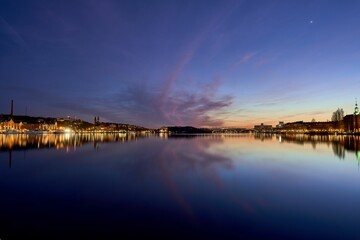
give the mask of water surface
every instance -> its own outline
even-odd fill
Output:
[[[360,239],[360,185],[359,156],[360,142],[359,137],[295,135],[291,136],[263,135],[235,135],[145,136],[110,134],[89,135],[0,135],[0,239],[13,239],[26,236],[51,239],[110,238],[125,236],[196,238],[222,239],[226,238],[265,239]]]

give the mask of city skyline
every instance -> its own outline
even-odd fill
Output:
[[[39,116],[32,116],[27,113],[27,106],[25,110],[25,114],[17,114],[19,115],[14,114],[14,101],[12,98],[9,112],[8,114],[4,113],[0,113],[0,117],[1,115],[3,117],[2,122],[6,124],[11,120],[14,120],[14,117],[20,118],[23,117],[35,119],[39,119],[43,118],[48,119],[52,119],[51,122],[55,119],[59,119],[66,120],[64,119],[79,121],[86,123],[91,123],[96,125],[105,123],[106,124],[119,124],[132,125],[131,123],[119,122],[112,122],[100,121],[100,116],[94,116],[93,121],[87,121],[83,119],[79,118],[75,116],[51,116],[47,115]],[[332,123],[341,122],[346,118],[351,119],[350,122],[356,120],[352,119],[360,114],[358,106],[357,99],[355,99],[354,112],[349,114],[344,114],[344,110],[342,108],[338,108],[337,110],[332,113],[331,120],[322,121],[318,121],[314,118],[310,121],[296,120],[292,122],[288,122],[280,121],[274,124],[274,128],[282,127],[285,124],[295,124],[299,123],[304,124],[309,123],[313,124],[314,123],[327,123],[334,122]],[[252,129],[252,126],[244,128],[245,127],[233,127],[217,126],[213,126],[212,129]],[[267,127],[273,128],[272,124],[269,125],[262,123],[259,125],[255,125],[253,129]],[[329,130],[329,129],[335,127],[330,127],[324,125],[325,129]],[[23,122],[23,120],[16,119],[17,123]],[[157,129],[159,129],[168,127],[172,126],[162,126]],[[177,127],[186,127],[185,125],[181,125]],[[336,131],[338,127],[332,130]],[[349,131],[353,131],[353,129],[348,129]],[[137,127],[145,127],[140,125]],[[189,127],[194,127],[192,126],[186,126]]]
[[[22,115],[27,111],[30,116],[72,116],[91,122],[95,115],[107,121],[128,123],[152,128],[173,125],[189,125],[199,127],[249,127],[262,122],[274,125],[280,121],[290,122],[301,120],[310,122],[312,118],[321,121],[331,120],[331,115],[337,108],[344,108],[345,115],[353,113],[355,98],[359,98],[357,90],[360,86],[359,46],[360,34],[356,27],[360,25],[360,18],[357,13],[359,2],[321,1],[286,2],[282,1],[210,1],[206,3],[186,1],[88,1],[63,4],[60,0],[47,3],[40,1],[1,1],[0,13],[0,113],[8,114],[10,100],[14,99],[16,103],[14,115]]]

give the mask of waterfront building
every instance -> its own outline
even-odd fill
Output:
[[[169,131],[167,127],[162,127],[159,129],[159,133],[168,133]]]
[[[282,121],[280,121],[279,124],[276,125],[276,128],[281,128],[284,124],[284,122]]]
[[[262,122],[260,125],[256,125],[254,126],[254,130],[257,132],[271,132],[273,130],[272,125],[264,125]]]
[[[360,113],[357,102],[355,102],[354,114],[350,114],[345,116],[342,120],[337,121],[317,122],[305,122],[301,121],[283,124],[278,124],[276,130],[285,133],[287,132],[292,133],[312,133],[317,134],[340,133],[360,133]]]
[[[344,126],[343,121],[339,121],[317,122],[309,122],[297,121],[299,122],[295,122],[283,124],[281,128],[277,128],[277,130],[282,132],[299,133],[320,133],[318,134],[327,133],[339,133],[344,131]]]
[[[5,115],[0,123],[0,132],[11,133],[26,133],[30,131],[53,131],[58,130],[58,126],[56,121],[51,121],[40,118],[33,118],[26,116],[14,116],[14,103],[12,99],[11,104],[11,110],[9,115]]]
[[[357,101],[355,103],[354,114],[350,114],[345,116],[343,119],[344,124],[344,128],[345,132],[354,133],[359,133],[360,131],[360,114],[358,106]]]
[[[21,122],[15,122],[14,117],[14,107],[13,100],[11,100],[11,109],[10,114],[8,120],[4,121],[0,123],[0,131],[20,131],[20,130],[22,127],[23,123]]]

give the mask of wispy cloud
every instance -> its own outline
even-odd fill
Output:
[[[238,65],[245,63],[249,61],[255,57],[258,53],[258,51],[252,51],[254,52],[249,52],[240,57],[240,59],[237,64]]]
[[[182,125],[205,126],[215,126],[223,124],[223,121],[221,117],[212,117],[214,114],[222,111],[232,104],[233,97],[229,96],[217,96],[217,91],[219,86],[217,82],[204,86],[203,91],[196,93],[185,91],[181,91],[173,92],[165,96],[162,92],[151,91],[143,85],[137,85],[130,87],[126,93],[127,94],[119,93],[114,104],[122,111],[124,115],[129,116],[134,120],[145,125],[149,124],[153,126],[156,125]],[[160,98],[162,102],[158,102]]]
[[[117,93],[112,94],[105,98],[90,97],[86,98],[68,100],[63,98],[48,98],[48,104],[66,113],[73,112],[80,116],[95,116],[100,115],[103,120],[141,125],[149,127],[159,127],[165,125],[189,125],[201,127],[202,126],[219,126],[224,124],[225,116],[221,114],[233,103],[233,97],[228,95],[222,96],[218,95],[219,82],[216,81],[203,87],[203,91],[193,93],[188,91],[172,91],[169,95],[164,98],[163,93],[152,89],[145,84],[135,84],[127,86],[123,89],[119,89]],[[159,98],[163,98],[160,104]]]
[[[0,32],[1,32],[6,35],[16,44],[21,47],[25,48],[27,47],[27,43],[25,41],[14,27],[8,23],[5,19],[0,16]]]
[[[214,30],[219,28],[225,21],[226,17],[232,14],[237,5],[230,4],[220,10],[218,14],[208,21],[204,25],[195,35],[185,48],[186,49],[175,66],[174,69],[169,76],[164,85],[160,99],[160,104],[163,103],[164,99],[168,97],[170,92],[173,85],[176,80],[186,67],[203,43]]]
[[[243,54],[232,62],[229,66],[230,70],[232,71],[239,68],[241,65],[254,61],[255,66],[259,66],[257,64],[257,61],[255,61],[254,60],[257,55],[258,57],[258,55],[260,51],[251,51]]]

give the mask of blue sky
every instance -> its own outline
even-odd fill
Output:
[[[168,125],[217,126],[250,127],[261,122],[275,124],[279,121],[287,122],[300,120],[309,121],[313,118],[319,121],[331,120],[331,115],[339,106],[348,114],[352,113],[355,97],[360,98],[360,29],[359,1],[150,1],[6,1],[0,0],[0,113],[8,113],[11,98],[15,100],[15,114],[24,114],[27,107],[29,115],[59,117],[68,115],[90,121],[98,114],[103,121],[121,122],[153,127]]]

